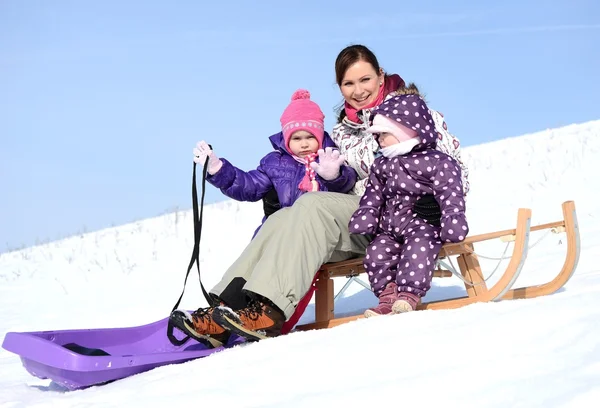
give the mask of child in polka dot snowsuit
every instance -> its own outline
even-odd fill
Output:
[[[423,99],[417,95],[400,95],[385,101],[371,113],[371,127],[367,130],[376,136],[381,149],[381,156],[375,159],[358,209],[350,219],[349,228],[351,233],[376,236],[367,248],[364,263],[373,291],[379,299],[379,306],[366,310],[365,317],[415,310],[420,299],[429,290],[437,257],[444,242],[462,242],[469,231],[466,217],[460,166],[452,157],[435,149],[437,140],[434,123],[429,110]],[[440,206],[442,214],[440,226],[435,226],[418,217],[411,209],[419,197],[428,194],[433,194]]]

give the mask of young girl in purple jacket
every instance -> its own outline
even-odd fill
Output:
[[[310,99],[310,93],[305,90],[297,90],[292,96],[291,101],[281,116],[282,131],[268,137],[275,150],[262,158],[257,169],[246,172],[236,167],[227,160],[218,158],[205,141],[199,142],[194,150],[194,161],[203,165],[208,156],[207,180],[210,184],[220,189],[223,194],[238,201],[259,201],[274,187],[277,194],[281,208],[290,207],[303,193],[315,191],[326,191],[346,193],[353,189],[357,176],[355,170],[344,164],[344,156],[340,155],[334,142],[324,130],[324,115],[318,105]]]

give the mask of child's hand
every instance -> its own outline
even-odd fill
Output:
[[[440,239],[445,243],[458,243],[463,241],[467,235],[469,231],[468,223],[466,217],[463,212],[463,214],[453,214],[447,215],[442,217],[441,224]]]
[[[204,165],[208,157],[208,163],[207,172],[213,176],[222,166],[222,162],[213,152],[205,141],[201,141],[197,143],[197,146],[193,149],[194,157],[194,162],[198,164]]]
[[[318,150],[319,159],[319,163],[315,162],[310,164],[311,167],[319,176],[328,181],[336,179],[339,175],[340,166],[344,163],[345,157],[340,154],[338,150],[333,151],[331,147],[327,147],[325,150],[321,149]]]
[[[349,232],[353,234],[370,235],[375,235],[379,220],[378,214],[375,209],[367,207],[359,207],[359,209],[354,212],[348,224]]]

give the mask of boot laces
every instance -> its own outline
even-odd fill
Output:
[[[263,313],[264,313],[263,309],[263,305],[260,301],[252,300],[247,307],[236,311],[240,316],[244,316],[251,320],[258,320]]]
[[[194,321],[196,323],[199,321],[207,321],[209,324],[212,320],[212,316],[211,315],[214,308],[212,307],[203,307],[205,308],[200,308],[195,311],[191,314]]]

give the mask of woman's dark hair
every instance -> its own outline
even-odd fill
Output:
[[[343,49],[338,55],[335,62],[335,67],[336,83],[340,87],[345,74],[349,67],[359,61],[365,61],[372,65],[373,69],[379,74],[380,68],[377,58],[372,51],[363,45],[355,44],[357,45],[351,45]]]
[[[359,61],[364,61],[371,64],[376,73],[379,75],[380,69],[379,63],[375,55],[370,49],[363,45],[357,44],[348,46],[340,51],[335,61],[335,73],[337,85],[341,87],[341,84],[345,74],[349,67]],[[414,83],[410,83],[397,90],[401,93],[407,93],[420,95],[417,87]],[[344,101],[336,109],[338,117],[338,123],[342,121],[346,115],[344,108]],[[384,77],[388,77],[386,73]]]

